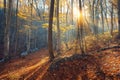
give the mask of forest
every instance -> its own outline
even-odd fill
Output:
[[[0,80],[120,80],[120,0],[0,0]]]

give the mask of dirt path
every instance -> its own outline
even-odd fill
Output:
[[[49,62],[48,62],[44,64],[40,67],[35,69],[37,70],[33,71],[34,72],[30,74],[25,77],[24,80],[41,80],[42,77],[46,72],[50,64]]]
[[[46,49],[42,49],[42,50],[36,52],[32,54],[30,54],[24,58],[21,58],[13,59],[6,63],[0,63],[0,80],[29,80],[42,80],[42,77],[47,73],[47,69],[48,69],[51,63],[49,61],[48,55],[48,51]],[[118,48],[113,49],[115,48],[107,50],[104,51],[98,52],[96,52],[94,51],[92,55],[98,58],[100,62],[101,69],[105,74],[106,78],[109,78],[107,77],[112,76],[112,78],[115,78],[115,80],[120,80],[120,78],[116,79],[117,77],[115,76],[119,75],[120,72],[120,49]],[[69,50],[65,53],[58,58],[60,58],[69,57],[75,53],[76,52],[72,49],[73,50]],[[112,46],[116,45],[116,43],[115,43],[113,44],[109,45]],[[75,62],[74,66],[75,65],[78,65],[76,64],[80,62]],[[59,74],[62,72],[58,73]],[[67,66],[69,66],[68,64]],[[120,76],[117,76],[119,77],[120,77]],[[75,66],[74,67],[75,69]],[[90,68],[91,70],[91,67]],[[68,71],[69,73],[69,70]]]
[[[1,62],[0,67],[1,65],[0,69],[1,73],[0,71],[0,80],[2,79],[6,80],[10,79],[8,80],[24,80],[22,79],[26,80],[30,80],[30,78],[40,70],[39,74],[40,73],[42,72],[43,74],[43,70],[47,68],[47,65],[49,65],[49,58],[47,57],[48,55],[48,51],[44,49],[39,51],[38,51],[33,54],[30,54],[23,59],[23,58],[14,59],[9,61],[9,62],[2,64]]]

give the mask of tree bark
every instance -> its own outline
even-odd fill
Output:
[[[113,37],[113,3],[112,5],[111,16],[111,32],[110,32]]]
[[[19,0],[17,0],[16,11],[16,25],[15,38],[15,49],[14,54],[18,53],[17,52],[18,40],[18,15],[17,17],[18,11],[18,6]]]
[[[53,21],[54,7],[54,0],[51,0],[50,5],[50,9],[49,18],[49,22],[48,35],[48,46],[50,58],[50,62],[51,61],[54,59],[53,46],[52,32],[52,27]]]
[[[84,43],[83,38],[83,23],[82,16],[83,18],[82,7],[82,2],[83,1],[79,0],[79,7],[80,15],[79,19],[80,17],[79,21],[79,25],[78,28],[79,26],[78,31],[78,40],[80,40],[79,43],[80,41],[80,45],[81,53],[84,54],[85,53],[84,49],[84,45],[83,41]]]
[[[60,43],[61,45],[60,40],[60,33],[59,20],[59,0],[57,0],[57,50],[59,55],[60,53]]]
[[[117,3],[118,7],[118,36],[120,39],[120,0],[118,0],[118,5]]]
[[[7,17],[6,20],[5,30],[4,35],[4,57],[5,59],[9,59],[10,55],[9,57],[9,51],[10,37],[10,26],[11,16],[12,4],[12,0],[9,0],[8,5],[8,14],[5,16]],[[4,4],[5,7],[7,5],[5,4]],[[4,0],[5,2],[6,3],[6,0]],[[6,10],[5,11],[6,13]]]
[[[72,26],[74,24],[73,21],[73,0],[71,0],[71,20]]]
[[[104,21],[103,8],[103,3],[102,5],[103,1],[104,0],[100,0],[101,13],[102,23],[103,32],[102,30],[103,34],[105,32],[104,27]]]

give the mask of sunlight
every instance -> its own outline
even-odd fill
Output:
[[[79,9],[80,8],[74,7],[73,11],[74,19],[76,22],[77,20],[77,25],[83,23],[84,23],[84,18],[85,16],[82,10],[81,12]]]
[[[79,20],[83,20],[85,16],[85,15],[81,10],[80,12],[79,8],[75,7],[73,9],[73,14],[75,19]]]
[[[48,61],[49,59],[50,58],[46,57],[37,63],[31,66],[27,67],[23,67],[19,69],[12,72],[12,71],[6,74],[0,75],[0,80],[5,77],[9,77],[10,79],[11,75],[12,77],[14,73],[15,76],[19,76],[19,77],[24,74],[27,73],[28,73],[32,70],[33,70],[35,71],[31,72],[31,74],[27,76],[24,80],[25,80],[30,76],[33,74],[35,73],[33,72],[35,72],[42,67],[42,65]],[[37,70],[34,70],[35,69]]]
[[[75,7],[73,9],[73,13],[74,17],[78,19],[79,17],[80,19],[80,14],[81,16],[79,9]]]

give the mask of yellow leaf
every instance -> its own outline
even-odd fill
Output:
[[[44,23],[43,25],[42,23],[42,28],[48,28],[49,24],[48,23]]]

